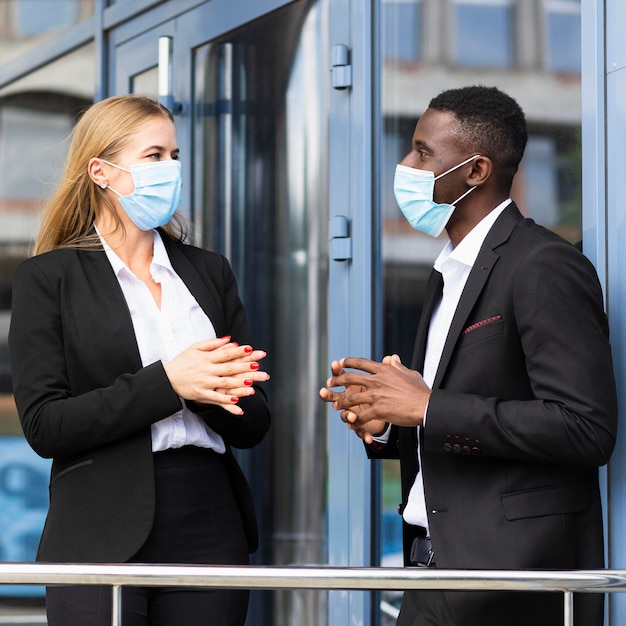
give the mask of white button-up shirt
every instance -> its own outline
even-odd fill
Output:
[[[110,246],[100,237],[106,253],[115,273],[128,305],[143,366],[149,365],[157,361],[167,362],[194,343],[216,337],[214,327],[189,290],[173,268],[159,233],[154,230],[154,250],[150,271],[155,282],[160,283],[162,292],[160,309],[146,284],[136,277]],[[181,398],[183,409],[151,425],[152,447],[154,452],[189,445],[214,449],[217,453],[225,453],[225,446],[222,438],[194,413],[190,411]]]

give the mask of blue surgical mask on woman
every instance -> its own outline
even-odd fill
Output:
[[[143,231],[147,231],[167,224],[172,218],[182,199],[182,188],[181,165],[180,161],[170,160],[133,165],[128,169],[102,159],[106,163],[121,170],[131,173],[134,183],[134,190],[131,194],[124,196],[109,186],[111,190],[119,196],[119,202],[135,225]],[[103,184],[101,188],[106,188],[107,184]]]
[[[439,179],[478,157],[478,154],[473,156],[435,177],[433,172],[405,166],[398,164],[396,168],[394,183],[394,193],[398,204],[402,212],[413,228],[434,237],[439,236],[449,220],[457,204],[477,187],[472,187],[451,204],[434,202],[434,189],[435,181]]]

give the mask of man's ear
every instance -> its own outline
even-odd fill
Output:
[[[491,175],[493,168],[493,164],[490,158],[480,154],[472,163],[472,168],[466,184],[473,186],[478,186],[483,184]]]
[[[92,181],[97,185],[103,188],[106,188],[108,181],[108,177],[106,176],[102,166],[102,161],[98,158],[94,157],[89,160],[88,167],[88,174]]]

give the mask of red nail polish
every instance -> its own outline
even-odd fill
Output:
[[[248,379],[247,378],[244,382],[245,385],[248,386],[252,386],[253,382],[252,380]]]
[[[244,347],[246,348],[244,349],[246,353],[251,353],[253,352],[253,348],[250,346],[246,346],[248,347]]]
[[[250,369],[254,370],[258,370],[259,368],[259,364],[255,362],[250,364]]]
[[[231,402],[236,403],[238,402],[239,398],[237,397],[231,397]]]
[[[220,338],[222,339],[230,339],[231,336],[229,335],[225,335]]]

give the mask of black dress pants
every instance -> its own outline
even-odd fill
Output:
[[[136,563],[245,565],[249,563],[246,540],[240,513],[235,500],[222,456],[211,451],[192,447],[155,453],[156,512],[152,531],[145,544],[130,561]],[[122,626],[244,626],[247,611],[249,591],[245,590],[227,590],[208,588],[122,587]],[[47,588],[46,605],[49,626],[111,626],[112,591],[110,587],[90,586],[52,586]]]
[[[397,626],[562,626],[564,617],[563,608],[563,594],[554,592],[508,592],[498,591],[492,592],[472,591],[468,592],[456,591],[449,592],[429,590],[407,590],[404,594]],[[586,626],[603,626],[603,594],[575,594],[574,599],[575,614],[574,623]]]

